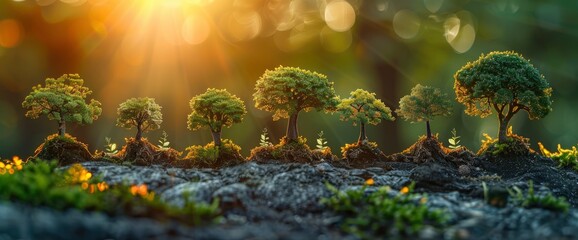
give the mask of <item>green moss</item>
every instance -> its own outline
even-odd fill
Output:
[[[33,206],[42,206],[60,210],[73,209],[104,212],[111,215],[118,215],[138,217],[147,217],[160,220],[171,219],[194,225],[209,223],[219,216],[218,201],[214,201],[212,205],[194,203],[185,197],[185,207],[175,207],[162,202],[153,192],[149,192],[144,185],[138,186],[118,185],[110,186],[94,177],[80,165],[73,165],[67,170],[56,170],[56,161],[48,162],[35,160],[22,165],[21,170],[8,172],[6,171],[0,172],[0,201],[17,202]]]
[[[528,191],[526,195],[518,188],[514,186],[513,189],[508,189],[510,195],[514,198],[514,202],[518,205],[525,208],[540,208],[552,211],[561,212],[568,212],[570,205],[564,197],[556,197],[549,193],[545,195],[536,195],[534,191],[533,185],[533,181],[530,180],[528,183]]]
[[[272,160],[277,160],[291,162],[309,163],[319,161],[322,159],[332,159],[333,157],[329,149],[322,151],[312,151],[307,144],[307,139],[299,135],[297,141],[290,141],[285,137],[281,138],[280,143],[272,146],[259,146],[251,150],[251,154],[249,159],[261,162],[266,162]]]
[[[427,196],[412,193],[413,188],[413,184],[408,187],[404,187],[399,194],[393,195],[388,187],[382,187],[371,193],[367,191],[366,186],[356,190],[340,191],[332,185],[327,184],[327,188],[334,194],[331,197],[322,199],[322,203],[330,208],[337,214],[343,217],[340,223],[342,230],[356,235],[361,238],[366,239],[382,238],[396,234],[406,236],[411,236],[417,234],[424,226],[429,225],[436,227],[443,227],[447,218],[443,211],[439,210],[431,210],[424,204],[427,200]]]
[[[497,138],[495,139],[484,133],[485,140],[482,140],[482,144],[479,151],[477,153],[478,155],[509,156],[526,156],[530,155],[535,154],[535,151],[529,147],[529,139],[512,133],[512,127],[510,127],[507,132],[507,141],[504,143],[499,143]]]
[[[548,151],[540,142],[538,144],[541,152],[544,156],[552,159],[558,162],[560,167],[570,167],[577,171],[578,171],[578,151],[575,145],[571,147],[573,148],[569,149],[563,149],[559,143],[557,147],[557,152],[552,152]]]
[[[181,160],[176,160],[175,165],[183,167],[206,167],[215,168],[234,165],[244,162],[244,160],[240,153],[241,148],[230,140],[228,139],[223,139],[220,147],[216,146],[212,142],[204,146],[194,145],[196,146],[191,146],[186,149],[188,152],[185,158]]]

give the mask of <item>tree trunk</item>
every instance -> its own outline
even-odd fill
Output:
[[[66,122],[64,121],[59,121],[58,124],[58,132],[59,136],[64,137],[66,133]]]
[[[426,121],[427,134],[427,138],[430,139],[432,138],[431,130],[429,120]]]
[[[142,135],[142,124],[137,124],[137,133],[135,137],[136,142],[137,141],[141,141]]]
[[[297,126],[298,112],[294,112],[296,113],[291,114],[289,118],[288,123],[286,134],[287,142],[294,141],[298,141],[298,131]]]
[[[213,141],[214,145],[219,147],[219,145],[220,147],[222,143],[221,140],[221,132],[215,132],[211,131]]]
[[[358,141],[358,143],[356,144],[361,145],[363,141],[367,139],[366,135],[365,126],[365,125],[362,121],[360,124],[360,131]]]
[[[502,144],[507,142],[507,131],[509,119],[507,118],[503,118],[505,119],[500,120],[499,126],[498,137],[498,143]]]

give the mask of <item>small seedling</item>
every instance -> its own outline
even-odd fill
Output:
[[[322,131],[320,131],[318,135],[317,142],[317,146],[316,144],[317,149],[321,150],[325,150],[327,147],[327,143],[328,143],[326,139],[324,137],[323,139],[324,132]]]
[[[268,130],[267,128],[264,128],[260,136],[260,141],[259,145],[262,147],[266,147],[274,145],[270,142],[270,140]]]
[[[162,135],[162,136],[159,141],[159,145],[157,145],[161,150],[165,150],[169,149],[170,141],[169,143],[168,138],[167,140],[168,135],[165,130]]]
[[[460,136],[457,136],[457,132],[455,128],[453,128],[451,132],[452,133],[452,137],[448,139],[449,144],[449,148],[452,149],[456,149],[461,147],[461,145],[459,145],[460,141]]]
[[[105,145],[105,153],[108,155],[113,155],[118,153],[117,144],[111,142],[111,138],[107,137],[105,137],[106,144]]]

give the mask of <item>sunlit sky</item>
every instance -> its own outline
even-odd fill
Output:
[[[517,0],[491,1],[428,0],[403,1],[388,0],[79,0],[3,0],[0,6],[0,156],[15,154],[28,155],[48,135],[56,131],[55,124],[43,118],[35,120],[25,119],[20,103],[32,86],[43,82],[46,77],[57,77],[66,73],[79,73],[94,92],[93,97],[103,103],[103,115],[92,126],[72,126],[69,132],[89,144],[91,150],[101,149],[107,136],[120,143],[135,132],[114,126],[117,106],[129,97],[154,97],[163,108],[164,121],[162,130],[148,134],[154,143],[164,129],[177,149],[182,150],[188,145],[208,143],[211,139],[208,131],[191,132],[186,129],[186,116],[190,111],[188,104],[190,98],[205,91],[209,87],[226,88],[244,100],[249,112],[244,122],[224,130],[223,137],[232,139],[244,148],[244,152],[257,145],[260,132],[265,127],[269,128],[274,140],[284,134],[285,121],[273,122],[269,113],[255,109],[251,96],[255,82],[264,71],[280,65],[289,65],[310,69],[328,75],[339,95],[345,96],[357,88],[364,88],[375,93],[392,109],[397,108],[399,99],[416,83],[436,86],[453,97],[453,73],[468,61],[474,60],[482,53],[494,50],[516,50],[530,58],[552,84],[555,92],[554,116],[561,117],[556,111],[571,112],[574,96],[568,89],[576,88],[576,58],[569,57],[577,51],[572,42],[578,36],[574,9],[578,9],[574,1],[527,3]],[[301,133],[312,143],[320,130],[324,131],[335,154],[346,143],[356,140],[357,128],[339,121],[337,116],[318,113],[309,113],[301,115]],[[432,122],[433,130],[446,140],[454,126],[462,135],[466,146],[477,149],[482,132],[494,133],[498,127],[495,115],[483,120],[463,115],[463,106],[456,105],[453,117]],[[398,121],[370,128],[369,138],[377,141],[387,154],[403,149],[425,130],[421,125]],[[577,131],[564,131],[565,121],[548,118],[539,123],[527,121],[526,115],[513,119],[514,129],[527,130],[520,134],[556,143],[575,144]]]

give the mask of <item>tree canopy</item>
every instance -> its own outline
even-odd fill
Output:
[[[510,51],[504,52],[492,52],[486,55],[482,54],[478,60],[468,63],[455,73],[454,77],[455,81],[454,88],[458,101],[466,106],[465,112],[470,115],[485,117],[491,114],[493,108],[497,113],[500,123],[499,132],[500,142],[505,141],[507,125],[512,116],[521,110],[526,110],[530,119],[539,119],[545,117],[551,110],[551,98],[552,90],[545,78],[530,62],[517,53]]]
[[[297,126],[297,114],[301,111],[309,111],[313,109],[329,111],[334,111],[338,103],[333,86],[333,82],[329,82],[326,76],[318,73],[293,67],[286,67],[280,66],[273,70],[267,70],[257,81],[254,95],[255,107],[262,110],[273,112],[273,120],[278,120],[281,118],[289,118],[288,129],[286,137],[290,140],[297,140],[298,135]]]
[[[426,121],[427,127],[427,137],[431,139],[431,131],[428,122],[437,116],[449,116],[451,113],[451,103],[447,95],[447,94],[441,92],[439,89],[428,86],[423,86],[418,84],[411,89],[411,93],[401,98],[399,102],[399,109],[396,110],[396,113],[407,121],[418,122]]]
[[[159,129],[162,122],[161,106],[156,103],[154,98],[142,97],[144,98],[131,98],[120,104],[117,110],[118,117],[117,120],[117,126],[129,129],[133,127],[137,127],[137,132],[135,140],[140,141],[143,133],[154,130]]]
[[[213,140],[216,146],[220,146],[220,134],[223,127],[230,127],[232,124],[241,122],[246,114],[246,111],[244,103],[241,99],[224,89],[218,89],[210,88],[204,93],[193,97],[190,101],[190,106],[193,112],[188,115],[188,128],[194,131],[206,127],[210,129],[213,135]]]
[[[360,134],[358,142],[360,142],[366,139],[365,130],[365,125],[368,124],[377,125],[383,120],[388,120],[392,121],[396,119],[392,114],[391,109],[384,104],[380,99],[375,98],[375,93],[371,93],[365,90],[359,89],[351,92],[349,97],[341,100],[337,107],[337,112],[340,113],[340,119],[343,121],[352,121],[354,126],[360,123]]]
[[[58,122],[59,132],[59,136],[64,136],[66,131],[66,122],[81,124],[90,124],[99,117],[102,111],[101,107],[101,103],[93,99],[87,104],[85,98],[93,92],[90,89],[84,86],[84,80],[77,74],[65,74],[56,79],[48,77],[45,81],[45,86],[38,85],[33,87],[31,92],[22,103],[22,107],[27,110],[26,117],[35,119],[45,114],[49,120],[54,120]]]

